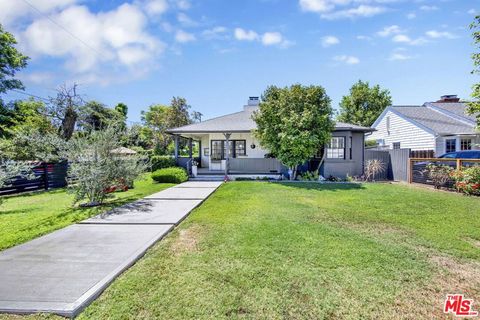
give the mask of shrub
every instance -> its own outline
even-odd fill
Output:
[[[162,183],[180,183],[184,182],[188,180],[188,176],[185,170],[185,169],[178,167],[168,167],[170,168],[166,168],[160,169],[152,173],[152,179],[157,182]]]
[[[466,194],[475,195],[480,195],[480,166],[471,167],[466,169],[460,170],[451,171],[450,176],[455,182],[455,186],[458,191]]]
[[[444,186],[448,182],[450,178],[450,174],[453,170],[451,166],[446,165],[428,164],[426,167],[426,171],[428,175],[428,176],[432,181],[436,189],[439,189]]]
[[[156,171],[160,169],[168,168],[177,166],[174,158],[169,156],[158,156],[156,155],[151,157],[151,160],[152,172]]]
[[[365,180],[368,181],[374,181],[376,175],[385,171],[386,167],[384,163],[381,160],[375,159],[371,160],[366,161],[364,174],[365,172]]]
[[[307,171],[301,174],[298,178],[299,180],[304,181],[318,181],[319,179],[319,177],[318,170],[316,171]]]

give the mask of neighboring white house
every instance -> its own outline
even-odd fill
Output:
[[[376,131],[366,136],[366,140],[375,140],[379,146],[392,149],[407,148],[414,150],[433,150],[436,157],[448,152],[464,150],[480,149],[480,134],[476,129],[476,116],[466,114],[467,105],[453,95],[443,96],[436,102],[428,102],[420,106],[392,106],[385,109],[372,126]]]

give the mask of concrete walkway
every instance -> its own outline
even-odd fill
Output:
[[[220,186],[222,182],[186,182],[95,217],[91,218],[20,245],[0,252],[0,312],[21,313],[50,312],[69,317],[75,316],[97,297],[116,277],[142,257],[148,248],[161,239]]]

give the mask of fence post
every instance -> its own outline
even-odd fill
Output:
[[[413,175],[412,162],[413,162],[411,158],[409,158],[408,161],[408,182],[410,185],[413,181]]]
[[[44,162],[43,165],[44,181],[44,189],[47,190],[48,190],[48,184],[49,186],[48,179],[48,166],[46,162]]]
[[[461,159],[456,159],[456,170],[460,170],[461,168]]]

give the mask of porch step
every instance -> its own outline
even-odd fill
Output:
[[[191,177],[190,176],[189,181],[222,181],[224,180],[224,176],[222,175],[207,175],[203,174],[205,175],[197,175],[197,177]]]

